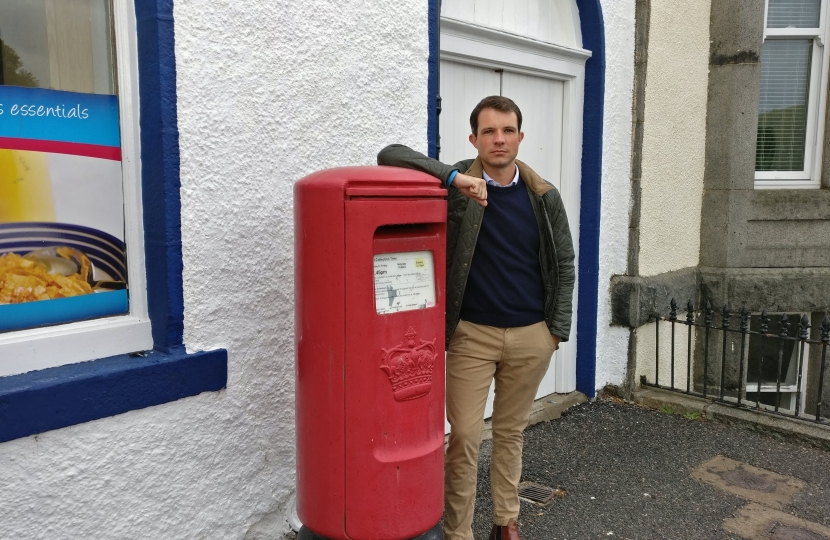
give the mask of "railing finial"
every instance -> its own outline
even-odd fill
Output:
[[[746,306],[742,306],[741,311],[741,325],[740,327],[742,332],[748,332],[750,325],[750,313]]]
[[[730,304],[727,302],[724,306],[722,310],[722,326],[724,329],[728,329],[730,325],[730,319],[732,315]]]
[[[821,325],[821,341],[825,344],[830,345],[830,315],[826,314]]]
[[[803,314],[799,324],[799,336],[801,340],[807,340],[809,337],[809,330],[811,327],[809,320],[806,314]]]
[[[779,323],[779,337],[784,338],[788,337],[788,328],[790,324],[788,314],[782,314]]]
[[[704,324],[707,326],[711,326],[712,321],[713,309],[710,301],[707,299],[706,306],[704,312]]]
[[[769,326],[770,318],[767,313],[766,308],[762,312],[760,319],[760,332],[767,335]]]
[[[694,324],[694,306],[690,298],[687,303],[686,316],[686,323],[690,326]]]
[[[677,305],[676,300],[672,297],[670,304],[671,308],[669,317],[670,321],[676,321],[677,319]]]

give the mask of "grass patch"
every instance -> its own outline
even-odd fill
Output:
[[[660,412],[668,414],[673,414],[675,413],[675,409],[669,406],[664,406],[660,408]]]

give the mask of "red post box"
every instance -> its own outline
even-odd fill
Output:
[[[295,184],[295,340],[296,362],[297,510],[308,536],[338,540],[406,540],[424,534],[431,539],[443,512],[445,276],[446,192],[436,178],[415,171],[386,167],[354,167],[328,170],[312,174]]]

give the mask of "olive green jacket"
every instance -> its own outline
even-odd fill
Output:
[[[520,175],[526,185],[533,210],[539,227],[540,247],[539,259],[544,288],[544,307],[545,321],[551,333],[560,337],[562,341],[568,341],[572,319],[572,299],[575,280],[574,250],[566,214],[559,191],[522,162],[517,160]],[[446,301],[446,334],[447,346],[459,322],[461,304],[485,208],[468,198],[451,185],[448,191]],[[378,164],[419,170],[440,179],[445,186],[450,174],[455,170],[479,178],[483,178],[483,168],[479,159],[461,161],[451,166],[430,158],[403,145],[390,145],[382,150],[377,157]]]

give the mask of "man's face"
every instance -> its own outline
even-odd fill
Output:
[[[513,112],[507,113],[488,108],[482,110],[479,114],[477,135],[470,134],[469,140],[478,151],[478,155],[484,164],[494,168],[502,168],[512,165],[517,157],[519,146],[524,136],[523,132],[519,132],[517,115]]]

